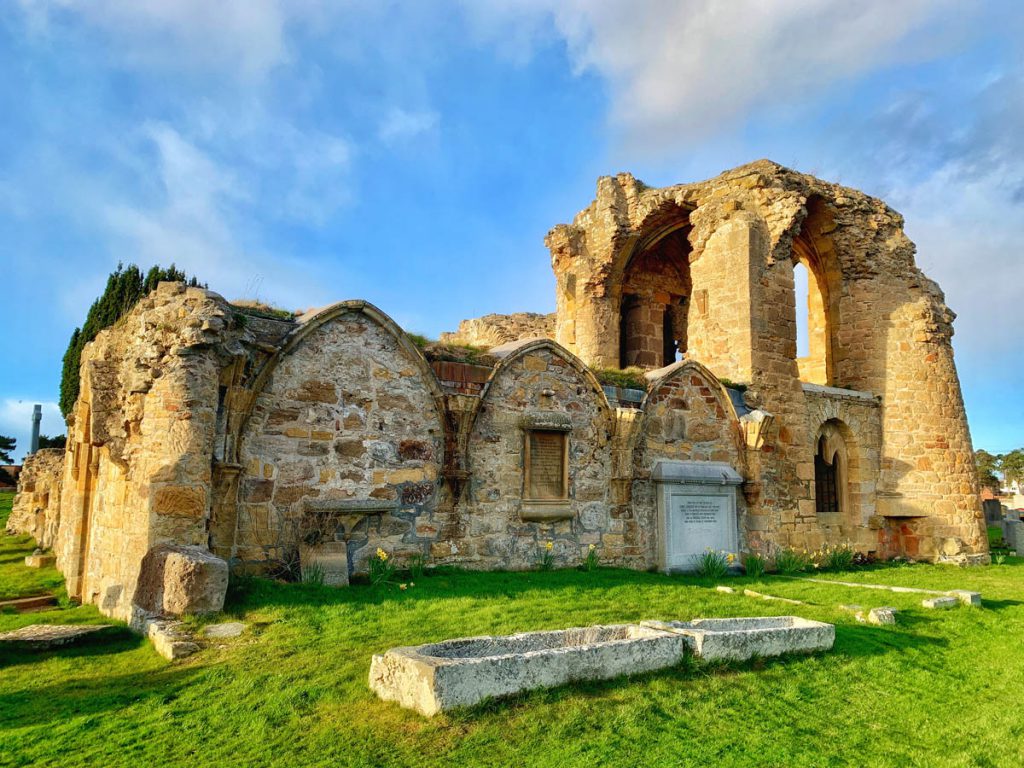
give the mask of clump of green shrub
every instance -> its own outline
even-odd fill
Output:
[[[747,576],[756,577],[754,578],[763,576],[766,570],[766,563],[763,557],[755,553],[747,553],[743,559],[743,566]]]
[[[697,561],[697,573],[701,576],[711,578],[721,578],[727,574],[731,566],[735,563],[736,557],[733,553],[730,553],[723,550],[713,550],[708,547],[699,557]]]
[[[602,385],[622,388],[642,390],[646,391],[648,384],[643,370],[637,367],[628,367],[624,369],[608,368],[595,368],[591,370]]]
[[[811,569],[811,559],[806,551],[801,552],[791,548],[786,548],[778,551],[775,556],[775,567],[778,572],[785,575],[805,572]]]
[[[582,565],[584,571],[591,572],[595,571],[599,565],[599,559],[595,544],[591,543],[588,547],[588,551]]]
[[[815,565],[823,570],[849,570],[854,566],[855,558],[855,552],[849,545],[844,544],[835,547],[827,546],[819,553],[815,560]]]

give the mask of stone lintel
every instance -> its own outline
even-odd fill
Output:
[[[525,521],[536,521],[541,522],[572,519],[575,515],[570,502],[563,500],[551,501],[553,502],[535,501],[524,501],[520,513],[521,519]]]
[[[652,479],[657,482],[709,485],[725,485],[738,486],[744,482],[742,476],[730,465],[724,462],[704,461],[660,461],[655,464],[652,474]]]
[[[397,500],[379,499],[321,499],[311,500],[307,499],[304,506],[307,511],[322,511],[335,512],[341,515],[356,515],[361,514],[365,515],[382,514],[397,511],[399,504]]]

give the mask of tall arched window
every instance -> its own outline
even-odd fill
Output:
[[[841,511],[840,464],[839,452],[834,449],[824,434],[819,439],[814,461],[815,473],[816,512],[820,514],[837,513]]]
[[[824,385],[833,385],[836,324],[839,318],[838,301],[842,282],[837,259],[829,232],[835,229],[831,216],[820,199],[812,197],[807,203],[808,213],[793,243],[792,250],[796,316],[796,355],[800,379],[805,382]]]

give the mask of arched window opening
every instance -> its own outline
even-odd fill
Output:
[[[837,259],[828,233],[836,228],[821,199],[813,198],[807,202],[808,214],[799,233],[793,240],[793,277],[796,309],[795,324],[796,359],[800,379],[805,382],[824,385],[833,385],[834,369],[833,349],[841,279]]]
[[[823,435],[819,440],[815,458],[815,473],[816,513],[821,514],[836,513],[840,512],[839,457],[837,452],[832,452],[830,457],[829,444]]]
[[[809,327],[809,318],[810,296],[809,274],[805,264],[798,262],[794,265],[794,283],[796,299],[796,354],[799,362],[810,357]],[[807,311],[802,310],[806,307]]]
[[[687,302],[691,289],[689,269],[690,244],[687,238],[689,227],[684,219],[679,221],[677,212],[675,220],[663,224],[661,230],[668,233],[658,235],[648,244],[643,242],[623,270],[620,316],[620,367],[660,368],[681,359],[686,350]]]

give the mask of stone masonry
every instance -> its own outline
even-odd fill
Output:
[[[26,462],[9,528],[30,533],[54,552],[71,594],[120,619],[217,605],[220,566],[297,576],[302,562],[330,562],[340,581],[366,574],[368,559],[380,546],[400,564],[412,557],[482,569],[531,569],[548,550],[557,565],[576,565],[593,549],[603,562],[646,569],[659,562],[653,466],[665,461],[722,462],[743,477],[736,505],[740,548],[772,557],[777,550],[845,543],[867,553],[966,563],[988,559],[967,425],[950,343],[953,317],[938,287],[919,272],[899,215],[877,199],[760,160],[702,183],[652,189],[627,174],[599,179],[596,199],[572,221],[547,234],[556,280],[556,316],[521,314],[468,320],[446,338],[448,355],[422,349],[382,311],[363,301],[344,301],[290,320],[261,317],[206,290],[166,282],[86,348],[81,365],[81,396],[70,416],[67,452],[40,451]],[[647,385],[628,409],[609,401],[593,371],[628,366],[647,370]],[[147,563],[162,563],[171,550],[201,595],[178,594]],[[797,358],[797,312],[807,313],[809,355]],[[794,296],[794,269],[807,268],[812,288],[806,298]],[[451,356],[457,343],[488,347],[490,355]]]

